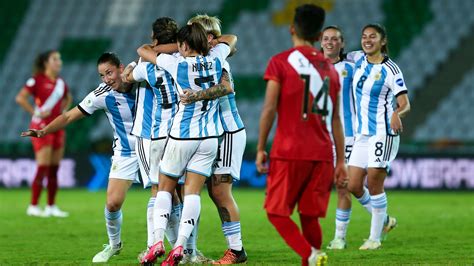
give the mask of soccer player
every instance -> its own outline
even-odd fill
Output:
[[[205,181],[211,174],[213,163],[217,153],[217,138],[224,132],[218,116],[217,100],[205,100],[186,105],[180,102],[178,111],[174,118],[160,166],[159,190],[155,202],[159,208],[159,226],[155,228],[155,237],[157,241],[146,256],[144,263],[153,263],[157,257],[162,256],[165,252],[163,244],[164,233],[170,216],[172,194],[177,184],[177,179],[186,173],[185,192],[182,215],[180,222],[178,237],[173,249],[169,254],[163,265],[176,265],[183,257],[183,247],[192,232],[200,214],[200,192]],[[209,48],[205,31],[200,24],[195,23],[182,27],[178,32],[177,38],[180,57],[165,54],[161,54],[154,59],[152,54],[147,53],[145,46],[138,49],[138,53],[144,60],[151,61],[156,60],[156,65],[167,71],[177,82],[176,86],[179,92],[183,95],[183,88],[190,88],[194,90],[205,90],[219,83],[222,73],[222,64],[236,42],[236,36],[228,36],[223,40],[230,45],[224,43],[218,44],[209,54]],[[224,85],[219,89],[222,95],[232,92],[232,88]]]
[[[72,97],[68,90],[68,86],[59,75],[62,67],[62,61],[59,52],[51,50],[43,53],[39,54],[34,63],[34,76],[27,80],[25,85],[16,97],[16,102],[26,111],[32,115],[30,128],[37,129],[41,129],[57,117],[63,112],[67,110],[72,101]],[[61,130],[44,138],[39,139],[35,138],[32,141],[37,167],[36,175],[33,180],[31,189],[32,193],[31,202],[27,210],[27,215],[32,216],[44,216],[67,217],[68,213],[60,210],[55,201],[58,188],[57,174],[60,162],[64,154],[64,148],[65,134],[64,130]],[[43,212],[38,205],[39,198],[42,190],[44,177],[47,177],[47,182],[48,198],[47,205]],[[30,96],[34,98],[34,106],[30,104],[29,100]]]
[[[329,59],[334,66],[339,75],[339,80],[341,87],[341,101],[339,113],[342,118],[341,121],[343,126],[345,139],[345,162],[347,163],[350,157],[354,141],[354,133],[355,113],[354,100],[352,94],[352,83],[354,68],[354,64],[345,60],[344,47],[344,37],[340,28],[336,26],[328,26],[322,30],[321,47],[325,57]],[[338,196],[335,225],[335,236],[328,246],[327,249],[342,249],[346,248],[346,235],[351,213],[351,195],[346,186],[337,185],[336,188]]]
[[[320,51],[313,47],[314,42],[319,40],[326,13],[321,7],[310,4],[306,4],[296,8],[294,18],[290,30],[293,47],[272,57],[265,72],[264,78],[267,82],[265,99],[261,117],[256,162],[257,170],[261,173],[268,173],[265,206],[268,218],[286,242],[302,259],[302,265],[318,265],[327,263],[327,255],[321,251],[322,233],[318,218],[325,216],[331,189],[335,176],[338,183],[346,182],[347,177],[344,161],[344,138],[338,110],[339,106],[338,94],[340,89],[338,74],[329,60]],[[266,150],[267,139],[275,117],[278,112],[278,123],[270,157],[270,166],[266,166],[267,156]],[[290,217],[297,203],[301,222],[302,233]],[[334,170],[333,144],[327,125],[332,125],[332,135],[336,148],[336,165]]]
[[[98,71],[103,82],[93,91],[89,93],[79,105],[58,117],[42,129],[31,129],[21,135],[42,138],[63,128],[69,124],[84,117],[92,115],[96,111],[101,110],[105,112],[114,131],[113,154],[108,184],[106,204],[104,211],[109,244],[104,245],[104,249],[95,255],[92,262],[106,262],[114,255],[118,254],[122,248],[121,236],[122,214],[121,207],[125,199],[127,190],[136,179],[139,170],[138,161],[135,151],[135,137],[130,134],[132,126],[135,106],[135,97],[132,92],[132,85],[123,83],[120,76],[124,68],[117,56],[112,53],[103,53],[97,61]]]
[[[368,211],[372,214],[370,236],[359,249],[368,250],[379,249],[383,235],[396,226],[396,219],[387,216],[387,197],[384,191],[384,181],[389,170],[390,164],[396,156],[400,139],[399,135],[403,129],[401,119],[410,111],[410,105],[405,84],[401,70],[388,56],[388,42],[385,28],[378,24],[369,24],[362,29],[361,45],[364,53],[353,53],[355,60],[355,69],[353,81],[353,87],[356,111],[356,137],[349,163],[349,182],[348,189]],[[367,178],[368,189],[363,186],[366,174]],[[392,108],[394,99],[396,99],[396,109]]]
[[[209,194],[216,206],[222,223],[222,230],[227,241],[228,247],[222,258],[214,262],[214,264],[232,264],[243,263],[247,261],[247,255],[243,247],[241,234],[240,215],[238,207],[232,195],[232,181],[240,179],[240,170],[246,143],[246,133],[244,125],[238,111],[235,99],[235,92],[219,98],[219,115],[224,131],[223,141],[219,146],[218,156],[216,160],[217,167],[207,184]],[[198,23],[202,25],[206,31],[208,40],[210,44],[221,36],[221,22],[216,16],[198,15],[189,20],[187,24],[194,23]],[[234,87],[230,70],[230,66],[226,59],[223,65],[223,80],[229,80],[233,89]],[[194,95],[194,101],[201,99],[200,96]],[[195,94],[201,93],[206,91],[200,91]]]

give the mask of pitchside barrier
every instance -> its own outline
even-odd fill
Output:
[[[455,158],[405,156],[401,156],[392,163],[389,175],[384,186],[389,189],[409,189],[436,190],[440,189],[453,190],[467,189],[474,190],[474,158],[459,157]],[[63,160],[60,166],[58,175],[60,187],[88,187],[91,191],[106,188],[109,168],[111,163],[109,155],[97,154],[92,154],[87,157],[81,155],[68,157]],[[36,164],[32,158],[0,158],[0,186],[10,188],[30,185],[36,170]],[[262,188],[266,186],[266,175],[261,175],[257,173],[254,161],[244,160],[241,171],[241,180],[235,183],[236,186]]]

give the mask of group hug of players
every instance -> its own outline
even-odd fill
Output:
[[[164,240],[165,236],[173,248],[161,265],[197,263],[232,264],[246,262],[247,256],[242,244],[239,211],[231,192],[233,180],[238,180],[246,139],[245,129],[237,109],[230,67],[226,58],[234,53],[237,40],[235,35],[221,35],[219,18],[199,15],[189,20],[187,25],[179,28],[173,19],[165,17],[157,19],[152,26],[152,44],[146,44],[137,49],[139,60],[124,67],[114,53],[103,53],[97,61],[98,71],[103,82],[74,108],[46,124],[36,126],[21,135],[42,138],[59,131],[70,123],[104,109],[114,132],[113,154],[107,191],[107,201],[104,211],[109,242],[94,258],[92,262],[106,262],[122,249],[121,233],[122,207],[127,191],[140,174],[144,187],[152,186],[147,211],[147,249],[138,256],[141,264],[151,264],[165,254]],[[387,55],[387,41],[385,29],[377,24],[370,24],[362,29],[362,51],[343,54],[344,41],[342,32],[336,25],[322,29],[325,11],[315,5],[304,5],[297,8],[291,31],[294,47],[271,58],[266,72],[267,90],[261,119],[256,165],[260,172],[269,172],[265,207],[270,221],[289,245],[301,256],[304,265],[324,264],[328,257],[321,250],[321,230],[317,218],[325,216],[331,187],[335,177],[338,193],[338,207],[336,211],[336,234],[328,249],[342,249],[346,248],[345,237],[351,213],[351,192],[372,216],[370,236],[360,249],[376,249],[381,246],[382,234],[396,226],[396,219],[387,215],[387,200],[382,186],[390,163],[396,156],[401,128],[401,118],[410,108],[401,71]],[[228,247],[223,257],[215,261],[206,259],[195,246],[201,208],[200,193],[205,183],[218,210]],[[34,114],[39,116],[61,102],[67,94],[65,84],[57,81],[49,96],[39,102]],[[270,168],[266,164],[265,145],[277,111],[279,120],[272,150]],[[299,208],[303,235],[289,218],[296,204]],[[312,45],[321,37],[322,53]],[[394,112],[391,104],[395,96],[398,107]],[[368,178],[368,189],[363,186],[366,174]],[[346,172],[346,162],[349,166],[349,179]]]

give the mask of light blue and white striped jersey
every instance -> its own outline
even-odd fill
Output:
[[[235,91],[232,93],[219,98],[219,114],[220,118],[224,131],[230,133],[238,131],[244,128],[244,125],[237,108],[235,97]],[[235,88],[229,64],[227,60],[223,63],[223,69],[226,70],[229,75],[231,85],[233,89]]]
[[[146,80],[149,85],[151,86],[154,97],[153,102],[153,107],[150,113],[152,120],[151,135],[151,139],[156,139],[165,138],[168,134],[172,125],[172,120],[178,109],[178,96],[175,87],[175,83],[170,73],[169,73],[152,63],[145,62],[141,62],[133,69],[133,78],[137,81],[142,81]]]
[[[354,135],[356,118],[355,117],[355,109],[353,96],[352,91],[352,85],[354,70],[354,64],[350,62],[346,61],[341,61],[333,65],[335,68],[339,75],[339,79],[341,86],[341,95],[339,104],[340,106],[340,115],[342,123],[344,129],[344,133],[345,137],[353,137]]]
[[[136,91],[135,111],[135,115],[131,133],[135,136],[140,137],[146,139],[151,139],[152,119],[153,104],[154,100],[153,91],[151,87],[147,82],[139,82]]]
[[[213,48],[207,56],[180,57],[164,54],[160,54],[156,60],[156,64],[170,73],[176,82],[177,91],[181,94],[183,90],[188,88],[198,91],[207,89],[219,83],[222,73],[222,69],[223,63],[230,52],[229,46],[225,44],[219,44]],[[169,136],[177,139],[201,139],[213,137],[217,137],[223,134],[222,124],[219,118],[218,105],[218,99],[212,100],[198,101],[194,103],[185,105],[180,102],[178,110],[173,120],[173,124]]]
[[[121,93],[114,90],[109,86],[102,82],[95,90],[91,92],[79,103],[78,108],[87,116],[91,115],[98,110],[104,110],[111,125],[114,131],[114,141],[113,145],[114,155],[125,157],[130,157],[135,154],[135,144],[136,136],[131,135],[135,106],[135,96],[132,92],[126,93]]]
[[[407,89],[400,69],[389,57],[385,57],[381,64],[373,64],[368,62],[365,54],[359,52],[355,57],[355,69],[353,81],[353,89],[355,101],[356,113],[356,133],[372,136],[377,135],[395,134],[390,127],[391,118],[394,111],[394,100],[399,94],[407,93]]]

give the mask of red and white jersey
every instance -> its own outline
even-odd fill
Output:
[[[46,118],[41,118],[37,116],[33,116],[32,121],[32,125],[46,125],[52,121],[63,112],[61,107],[63,100],[67,97],[68,91],[68,87],[62,78],[58,77],[55,81],[48,78],[45,74],[41,73],[35,75],[27,80],[25,87],[28,92],[33,95],[34,99],[35,107],[35,111],[44,112],[49,111],[51,115]]]
[[[292,160],[328,161],[333,161],[332,141],[328,129],[333,111],[333,105],[336,101],[340,90],[339,77],[334,67],[319,50],[308,46],[302,46],[287,50],[272,57],[265,72],[264,79],[277,81],[281,86],[277,109],[278,115],[276,134],[274,139],[270,156],[272,158]]]

